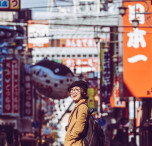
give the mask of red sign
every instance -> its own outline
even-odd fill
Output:
[[[80,67],[87,68],[91,68],[91,70],[96,71],[98,71],[98,63],[97,58],[82,59],[76,59],[72,58],[74,59],[63,59],[61,60],[63,64],[70,68],[82,68]]]
[[[80,48],[97,48],[97,46],[95,40],[91,38],[78,38],[80,39],[76,38],[72,38],[74,39],[61,39],[61,47],[65,47]],[[106,39],[101,39],[101,41],[104,41]]]
[[[12,60],[3,60],[3,100],[2,100],[3,102],[2,107],[3,105],[2,112],[3,114],[7,114],[12,113]]]
[[[2,113],[5,114],[17,114],[18,116],[19,112],[19,61],[16,59],[12,59],[10,60],[3,60],[3,102],[2,106],[3,104],[3,109]]]
[[[110,99],[110,103],[111,107],[121,108],[125,108],[126,107],[126,103],[124,101],[120,101],[119,92],[119,87],[120,89],[119,82],[119,76],[116,74],[114,74],[114,80],[112,92]]]
[[[25,117],[31,117],[33,114],[33,109],[32,94],[32,86],[31,79],[31,75],[25,72],[24,73],[24,103],[23,108],[24,106],[23,111],[24,118]]]
[[[152,41],[152,36],[150,32],[152,31],[152,23],[151,14],[146,15],[142,13],[146,12],[147,13],[152,11],[152,7],[149,1],[144,2],[146,1],[126,2],[128,1],[124,2],[124,6],[128,8],[126,13],[127,14],[123,16],[123,21],[124,25],[123,30],[123,44],[124,48],[123,53],[123,61],[124,69],[123,78],[125,87],[124,89],[125,95],[123,96],[127,97],[131,96],[136,97],[152,97],[152,77],[151,73],[152,63],[152,46],[151,39]],[[132,20],[136,17],[139,21],[139,27],[135,28],[132,27]],[[135,12],[136,12],[136,16],[135,17]]]

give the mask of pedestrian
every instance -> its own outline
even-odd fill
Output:
[[[66,126],[66,130],[67,130],[65,137],[65,141],[64,146],[85,146],[83,141],[82,141],[86,131],[86,127],[88,112],[88,106],[84,104],[87,104],[87,98],[88,100],[87,93],[88,86],[87,82],[86,82],[82,80],[79,80],[74,82],[69,86],[68,90],[70,94],[70,95],[75,103],[75,105],[73,109],[70,114],[68,121],[68,126]]]

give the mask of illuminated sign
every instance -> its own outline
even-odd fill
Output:
[[[12,115],[12,114],[19,115],[19,61],[16,59],[11,59],[9,60],[7,59],[3,60],[3,92],[2,113],[3,115],[7,114]]]
[[[0,11],[16,11],[20,10],[20,0],[0,0]]]

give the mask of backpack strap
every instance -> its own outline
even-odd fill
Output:
[[[89,112],[88,117],[89,119],[90,115],[94,112],[94,109],[90,108],[91,109],[88,108],[88,114]],[[77,119],[78,109],[81,104],[77,107],[76,111],[77,109],[76,113],[76,117]],[[88,106],[86,103],[81,103],[84,104],[88,107]]]
[[[87,103],[82,103],[77,107],[76,112],[76,117],[77,119],[78,110],[79,106],[83,104],[85,104],[88,108]]]

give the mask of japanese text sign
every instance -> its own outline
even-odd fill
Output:
[[[67,47],[82,48],[87,48],[85,47],[89,48],[87,47],[96,48],[97,47],[95,41],[96,40],[89,38],[91,39],[84,39],[86,38],[80,39],[82,38],[78,39],[73,39],[75,38],[71,39],[61,39],[61,47]]]
[[[25,88],[24,93],[24,101],[23,106],[24,110],[23,108],[23,113],[24,117],[31,117],[33,114],[32,110],[33,112],[33,107],[32,92],[32,88],[31,75],[25,71],[24,74],[24,90]]]
[[[11,60],[9,60],[5,61],[7,60],[3,61],[3,113],[12,113],[12,65]]]
[[[10,60],[3,60],[3,114],[15,114],[19,115],[19,61],[14,59]]]
[[[20,0],[0,0],[0,11],[18,11],[20,8]]]
[[[142,13],[147,12],[145,11],[150,12],[152,9],[151,4],[150,6],[150,1],[143,2],[139,1],[140,2],[136,1],[137,2],[124,2],[124,6],[128,8],[126,13],[127,14],[123,16],[123,21],[124,25],[123,30],[123,44],[124,48],[123,53],[123,62],[124,68],[123,77],[125,88],[125,93],[124,91],[126,97],[130,96],[139,97],[152,97],[152,49],[152,44],[151,42],[152,38],[151,31],[152,33],[151,22],[151,15],[146,15]],[[139,20],[139,25],[137,28],[133,28],[132,25],[132,20],[136,18],[135,17]]]

